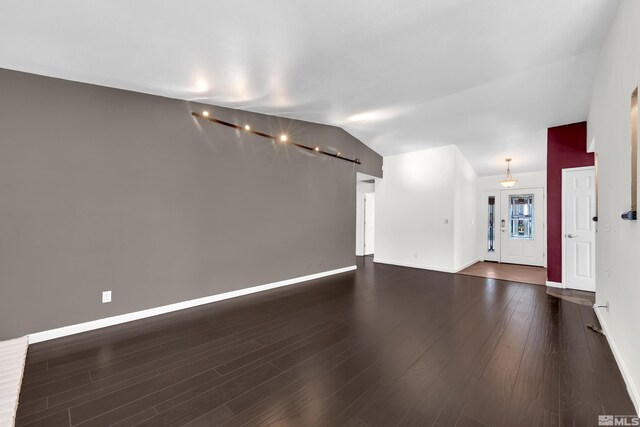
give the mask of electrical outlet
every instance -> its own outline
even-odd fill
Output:
[[[110,303],[112,300],[112,291],[106,291],[102,292],[102,303]]]
[[[610,277],[610,268],[607,268],[605,271],[605,275],[608,277]]]

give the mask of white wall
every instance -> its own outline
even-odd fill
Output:
[[[488,220],[487,215],[487,192],[494,192],[499,196],[499,192],[505,188],[500,185],[500,181],[505,179],[505,174],[501,175],[478,177],[478,218],[479,224],[477,238],[477,257],[480,261],[486,259],[486,251],[487,245],[485,227]],[[537,171],[535,172],[522,173],[512,172],[514,177],[518,182],[510,189],[543,188],[545,196],[543,212],[543,216],[545,226],[543,235],[544,241],[544,264],[546,267],[547,259],[547,239],[546,235],[547,211],[546,195],[547,191],[546,176],[546,171]],[[500,202],[499,197],[496,200],[499,210]],[[500,235],[495,237],[499,239]]]
[[[454,145],[386,157],[384,161],[384,179],[376,181],[376,248],[374,261],[444,271],[457,271],[460,263],[473,261],[473,243],[469,249],[464,248],[464,232],[473,233],[469,224],[476,223],[477,176]],[[456,242],[455,230],[459,226],[459,237]],[[460,211],[456,216],[456,206]]]
[[[609,303],[609,309],[596,309],[638,410],[640,399],[638,392],[640,385],[640,262],[640,224],[636,221],[625,221],[620,218],[621,212],[630,210],[630,105],[631,93],[640,80],[640,3],[636,0],[622,0],[607,39],[601,50],[588,121],[588,141],[594,140],[598,158],[598,228],[596,244],[596,296],[598,305]],[[610,268],[610,275],[605,274]]]
[[[454,253],[453,266],[454,270],[459,270],[476,262],[478,260],[475,243],[478,239],[479,229],[477,218],[478,192],[478,178],[476,172],[456,147],[455,159],[456,165],[454,197]]]

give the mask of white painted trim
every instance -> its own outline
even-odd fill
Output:
[[[607,339],[609,345],[626,384],[627,390],[634,405],[637,413],[640,413],[640,395],[638,387],[634,382],[624,361],[618,347],[612,337],[607,324],[599,313],[602,308],[596,308],[594,305],[594,311],[603,330]]]
[[[422,269],[451,273],[454,271],[451,269],[445,269],[438,267],[431,266],[414,263],[408,263],[385,259],[376,258],[374,253],[373,263],[378,263],[398,266],[405,267]]]
[[[593,165],[589,166],[587,166],[568,168],[563,168],[562,171],[575,171],[590,170],[594,170],[595,172],[595,166]]]
[[[565,223],[565,213],[566,211],[565,206],[566,184],[566,169],[562,169],[561,172],[561,255],[562,259],[561,264],[561,274],[562,284],[567,283],[566,277],[567,273],[565,265],[567,259],[566,254],[566,240],[565,236],[566,232]]]
[[[363,250],[363,256],[373,255],[375,251],[375,228],[373,230],[374,237],[373,241],[373,249],[367,247],[367,243],[371,244],[371,237],[366,233],[367,227],[367,204],[373,204],[374,211],[369,213],[371,213],[370,221],[373,221],[374,227],[375,227],[375,193],[364,193],[363,198],[363,232],[362,236]]]
[[[400,262],[396,261],[377,258],[374,257],[373,262],[376,263],[386,264],[399,266],[429,270],[450,273],[456,273],[471,265],[479,261],[477,259],[458,268],[449,269],[445,268],[432,266],[423,264],[413,263]]]
[[[454,269],[455,270],[454,272],[456,273],[463,270],[468,267],[475,264],[475,263],[479,262],[479,259],[475,259],[471,261],[467,263],[466,263],[461,266]]]
[[[565,287],[563,283],[555,282],[546,280],[546,286],[555,288],[559,288],[564,289]]]
[[[347,267],[280,281],[209,296],[167,305],[139,311],[96,320],[40,332],[29,334],[29,341],[31,344],[75,334],[128,322],[154,316],[210,303],[268,290],[276,288],[295,284],[328,276],[355,270],[358,268],[355,264]]]

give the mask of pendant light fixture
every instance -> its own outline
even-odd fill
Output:
[[[509,188],[516,184],[518,181],[514,179],[513,178],[511,174],[510,168],[510,164],[511,158],[504,159],[507,163],[507,168],[506,177],[505,179],[500,181],[500,183],[503,187],[508,188]]]

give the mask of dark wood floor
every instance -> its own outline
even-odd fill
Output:
[[[16,425],[74,426],[141,425],[373,425],[452,426],[597,425],[597,414],[634,414],[634,410],[605,338],[584,327],[596,321],[592,309],[547,295],[544,287],[371,263],[371,258],[360,258],[358,273],[353,272],[39,344],[30,347]]]

